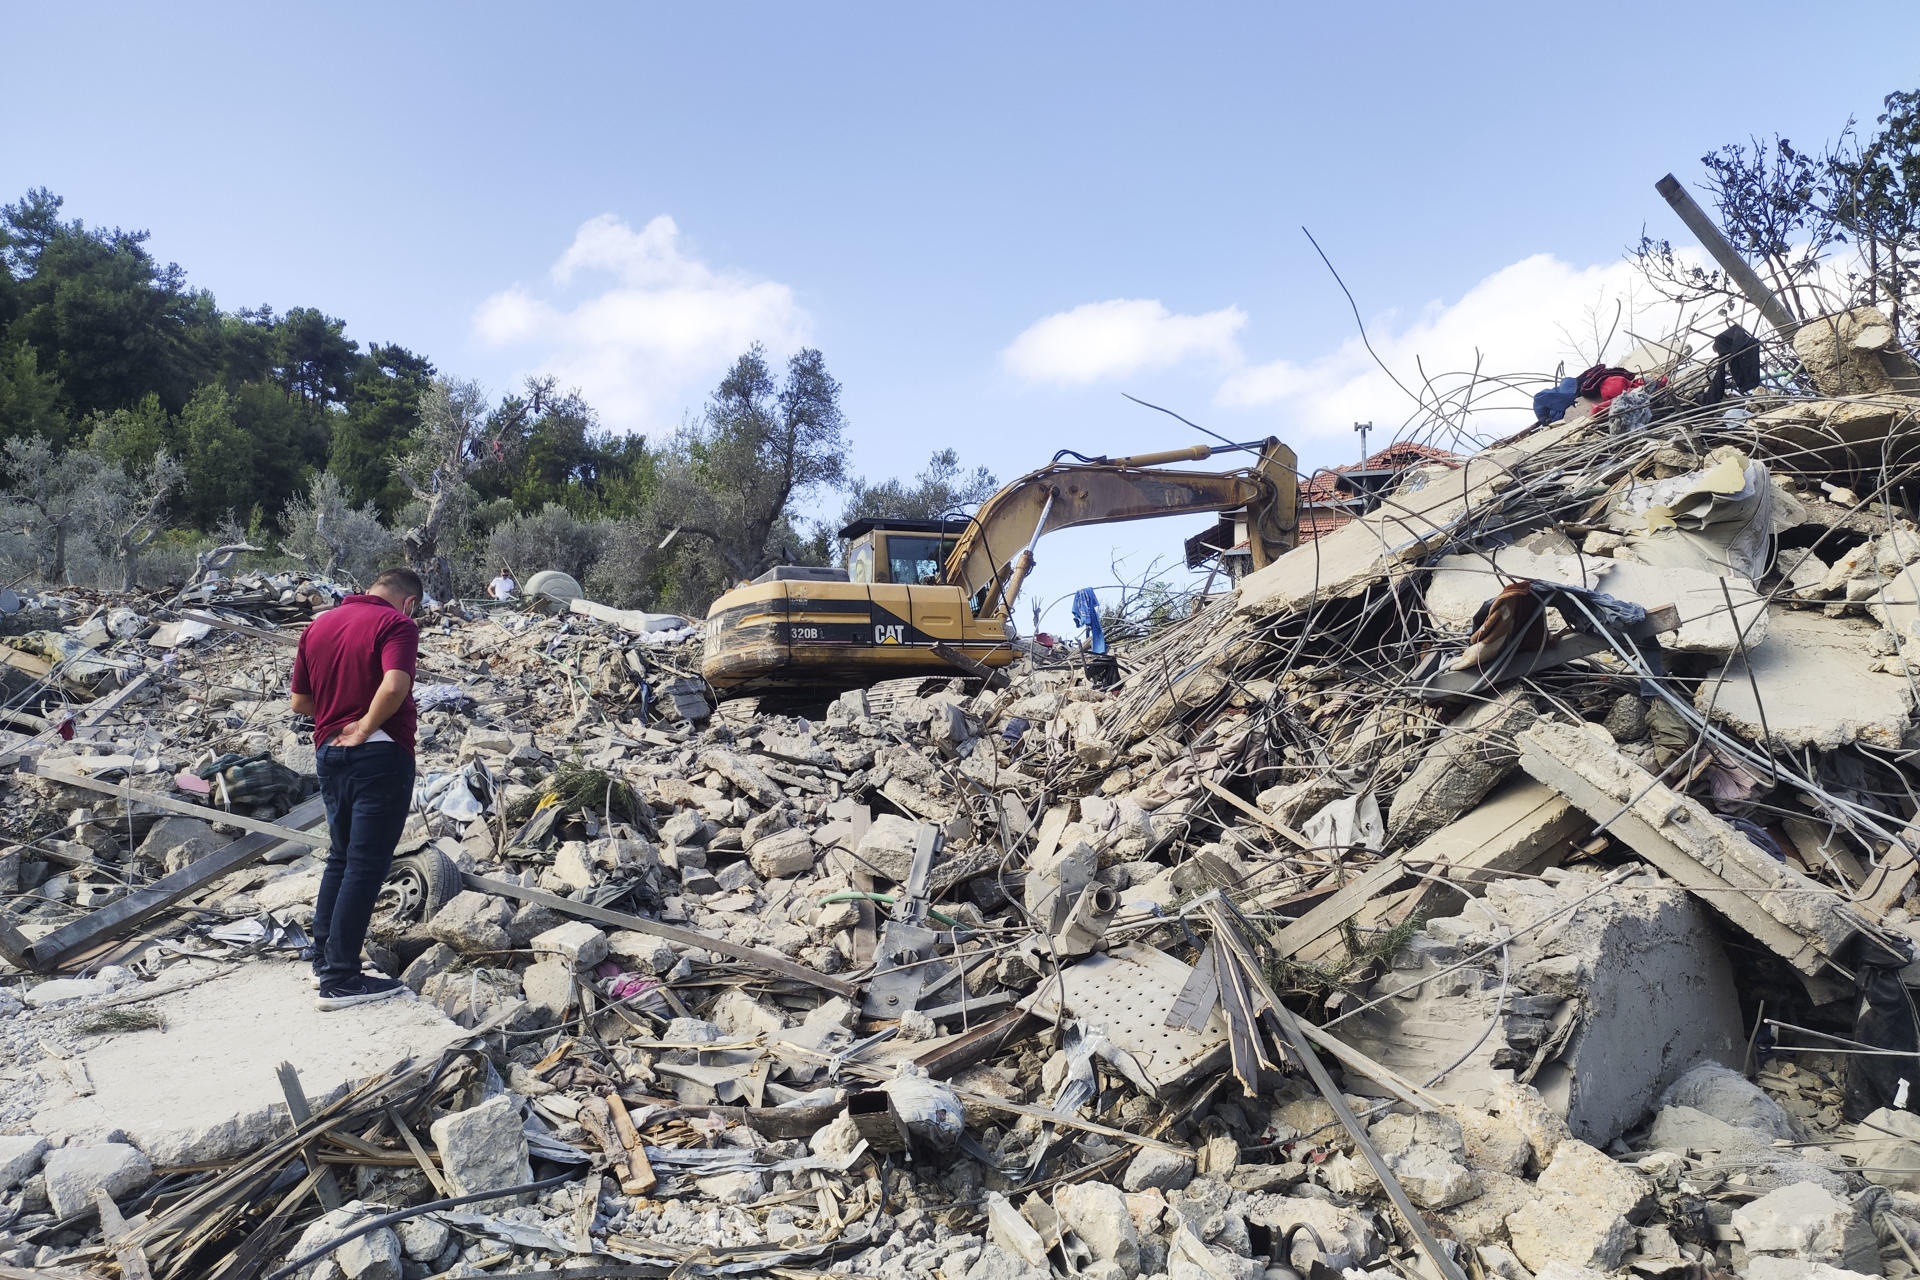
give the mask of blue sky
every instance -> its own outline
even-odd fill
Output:
[[[1910,5],[1862,3],[1806,50],[1819,17],[1804,5],[997,6],[9,5],[7,122],[0,134],[0,193],[46,184],[86,221],[140,226],[225,307],[311,305],[345,318],[355,339],[401,342],[498,390],[549,367],[583,386],[611,424],[670,431],[748,340],[820,346],[844,386],[857,472],[910,475],[945,444],[1009,479],[1063,448],[1115,453],[1191,443],[1195,433],[1120,398],[1128,390],[1240,439],[1277,433],[1314,466],[1357,454],[1351,421],[1372,418],[1381,444],[1411,407],[1358,351],[1346,302],[1298,228],[1310,226],[1357,297],[1377,345],[1403,379],[1483,358],[1487,368],[1541,372],[1583,355],[1586,312],[1645,303],[1619,260],[1640,229],[1682,235],[1652,186],[1669,169],[1690,181],[1705,150],[1756,132],[1816,143],[1915,80]],[[1043,547],[1035,594],[1050,599],[1177,548],[1192,520],[1062,534]]]

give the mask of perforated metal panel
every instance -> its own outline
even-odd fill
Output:
[[[1113,953],[1089,957],[1062,970],[1067,1016],[1103,1029],[1115,1045],[1133,1056],[1156,1090],[1164,1090],[1226,1063],[1229,1051],[1225,1022],[1216,1008],[1200,1030],[1166,1025],[1168,1015],[1194,971],[1188,966],[1158,950],[1129,946]],[[1050,980],[1023,1003],[1033,1014],[1057,1021],[1060,1016],[1059,981]]]

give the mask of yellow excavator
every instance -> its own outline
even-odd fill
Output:
[[[952,674],[1006,665],[1014,657],[1011,609],[1034,562],[1033,547],[1045,533],[1066,528],[1210,511],[1223,513],[1218,525],[1186,543],[1189,567],[1218,557],[1233,577],[1265,566],[1294,545],[1297,527],[1296,456],[1291,449],[1272,437],[1245,445],[1203,446],[1119,458],[1089,457],[1062,450],[1051,463],[1001,488],[971,516],[947,520],[862,519],[840,531],[847,544],[845,568],[780,565],[716,598],[706,621],[703,675],[721,697],[779,690],[854,688],[897,677]],[[1255,453],[1253,465],[1220,473],[1169,469],[1164,464],[1204,460],[1233,449]]]

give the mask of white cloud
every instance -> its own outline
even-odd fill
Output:
[[[1086,304],[1045,317],[1018,335],[1001,355],[1006,368],[1029,382],[1081,385],[1143,371],[1167,368],[1197,356],[1229,366],[1241,360],[1236,335],[1248,317],[1234,306],[1196,316],[1170,312],[1158,299],[1116,299]]]
[[[1530,400],[1563,361],[1571,374],[1603,358],[1617,362],[1643,339],[1668,336],[1682,319],[1681,309],[1656,295],[1629,261],[1577,268],[1548,254],[1535,254],[1486,276],[1451,305],[1433,301],[1410,319],[1391,314],[1368,319],[1372,348],[1405,386],[1424,396],[1438,392],[1456,406],[1470,393],[1477,431],[1512,429],[1531,420]],[[1303,362],[1280,360],[1237,369],[1224,380],[1215,398],[1217,406],[1236,409],[1279,408],[1287,414],[1294,435],[1348,435],[1354,421],[1374,421],[1377,442],[1390,438],[1403,422],[1424,417],[1418,405],[1383,372],[1356,334],[1331,351]]]
[[[622,431],[648,431],[672,426],[683,407],[698,400],[729,362],[757,340],[778,357],[804,344],[812,322],[787,285],[709,266],[694,256],[672,217],[660,214],[637,231],[615,214],[603,214],[584,223],[550,270],[552,281],[570,300],[549,302],[518,286],[493,294],[478,306],[471,321],[478,337],[490,346],[529,348],[538,369],[580,389],[608,426]]]

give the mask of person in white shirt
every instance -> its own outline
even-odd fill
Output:
[[[488,589],[491,597],[497,600],[504,601],[511,599],[516,593],[517,585],[506,568],[502,568],[497,576],[490,584]]]

